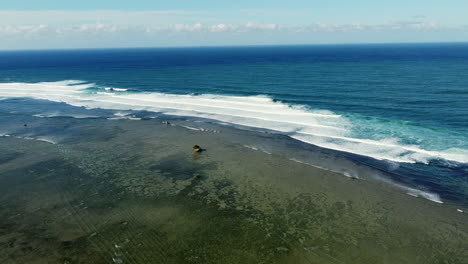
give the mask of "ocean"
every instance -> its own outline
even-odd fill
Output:
[[[17,100],[24,98],[61,102],[79,107],[118,110],[142,110],[180,116],[186,116],[210,119],[230,124],[274,131],[320,147],[355,154],[355,159],[390,172],[394,179],[410,186],[434,192],[444,199],[464,203],[468,203],[468,44],[405,44],[241,47],[74,50],[0,52],[0,95],[3,99],[0,108],[4,112],[21,109],[26,114],[53,116],[68,115],[60,109],[30,109]]]
[[[463,263],[467,259],[468,154],[468,43],[433,44],[391,44],[111,49],[71,50],[0,51],[0,263],[6,263],[421,263]],[[195,143],[204,148],[202,153],[192,153]]]

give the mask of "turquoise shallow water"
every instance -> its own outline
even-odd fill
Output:
[[[141,110],[183,116],[207,118],[226,123],[274,131],[317,146],[343,152],[355,160],[391,173],[392,179],[413,187],[439,194],[443,199],[463,203],[468,201],[467,173],[468,151],[468,78],[468,44],[395,44],[391,45],[348,45],[324,46],[191,48],[181,49],[145,49],[0,52],[0,96],[7,99],[0,102],[1,112],[7,116],[11,112],[21,115],[84,117],[107,117],[116,114],[102,109],[117,111],[134,111],[122,113],[139,116]],[[47,100],[94,108],[92,112],[80,108],[72,109],[58,104],[48,105]],[[46,101],[27,103],[23,97]],[[51,82],[31,87],[27,83]],[[14,132],[4,127],[1,133],[10,134]],[[79,93],[68,93],[74,86]],[[80,83],[86,83],[79,89],[75,87]]]

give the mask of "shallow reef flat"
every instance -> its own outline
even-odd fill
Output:
[[[439,203],[408,195],[400,189],[368,177],[349,177],[290,159],[288,153],[300,152],[302,156],[316,157],[315,150],[298,149],[295,144],[271,134],[243,131],[219,125],[181,119],[165,122],[160,118],[139,121],[125,120],[45,118],[28,124],[28,128],[39,130],[45,127],[60,128],[60,141],[48,136],[49,142],[15,137],[0,137],[0,264],[25,263],[244,263],[465,263],[468,258],[468,215],[456,211],[461,205]],[[194,154],[191,148],[195,143],[207,150]]]

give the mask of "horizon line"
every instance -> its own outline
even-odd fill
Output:
[[[215,45],[181,46],[145,46],[123,47],[101,47],[79,48],[43,48],[33,49],[35,48],[27,49],[0,49],[0,52],[11,52],[34,51],[69,51],[92,50],[115,50],[138,49],[165,49],[204,48],[225,48],[262,47],[276,47],[299,46],[342,46],[375,45],[413,45],[448,44],[468,44],[468,41],[432,41],[430,42],[379,42],[357,43],[349,42],[351,43],[320,43],[298,44],[256,44],[234,45]]]

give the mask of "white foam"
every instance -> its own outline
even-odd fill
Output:
[[[128,89],[119,88],[115,88],[107,87],[103,89],[107,90],[105,91],[114,91],[121,92],[128,91]]]
[[[142,120],[141,118],[128,116],[119,116],[115,117],[107,118],[107,120],[134,120],[135,122],[135,120],[139,121],[137,120]]]
[[[48,138],[42,137],[38,137],[36,138],[32,138],[35,140],[42,141],[47,143],[54,144],[54,145],[58,143]]]
[[[409,195],[415,197],[420,197],[431,201],[436,203],[443,204],[443,202],[438,194],[413,188],[397,183],[386,177],[378,174],[374,174],[376,175],[373,175],[376,179],[386,183],[394,186],[404,191]]]
[[[40,141],[45,142],[51,144],[56,144],[58,143],[48,138],[42,137],[36,137],[22,136],[24,137],[18,136],[12,136],[14,135],[0,133],[0,137],[9,137],[21,139],[32,140]]]
[[[196,128],[188,126],[180,125],[180,126],[190,130],[200,131],[204,131],[204,129],[200,128]]]
[[[36,114],[32,115],[35,117],[44,118],[63,117],[69,117],[79,119],[100,118],[98,117],[100,116],[90,115],[84,115],[74,114],[76,115],[70,114],[62,114],[58,112],[53,112],[55,113],[50,113]]]
[[[164,113],[168,115],[197,117],[217,120],[223,123],[266,129],[283,133],[301,141],[322,147],[371,157],[376,159],[410,163],[426,163],[433,159],[442,159],[464,163],[468,163],[468,150],[450,149],[442,151],[435,151],[424,149],[417,145],[407,145],[400,143],[398,139],[387,138],[382,140],[362,139],[349,136],[353,126],[346,118],[328,111],[315,111],[303,106],[292,106],[273,100],[266,96],[244,96],[198,95],[180,95],[157,93],[93,93],[85,90],[95,85],[81,81],[62,81],[60,82],[32,83],[0,83],[0,97],[7,98],[23,97],[61,102],[89,109],[98,108],[126,111],[131,110],[141,110]],[[123,91],[127,89],[113,88],[104,88],[108,91]],[[137,119],[133,117],[125,117],[123,113],[120,117],[128,119]],[[119,112],[116,117],[111,119],[119,118]]]
[[[126,116],[130,114],[131,113],[126,112],[128,113],[122,112],[117,112],[112,115],[117,116]]]
[[[96,94],[103,95],[114,95],[114,93],[104,92],[96,92]]]
[[[327,168],[309,163],[298,159],[293,158],[289,158],[289,160],[294,162],[306,165],[320,169],[325,170],[331,171],[345,176],[349,178],[356,179],[360,179],[358,175],[355,173],[347,170],[339,169],[333,169]]]
[[[259,149],[253,146],[247,145],[243,145],[244,147],[252,150],[256,151]]]
[[[425,199],[429,200],[436,203],[443,204],[443,202],[438,194],[434,193],[425,192],[420,190],[415,189],[400,185],[400,188],[408,190],[408,194],[415,197],[421,197]]]

